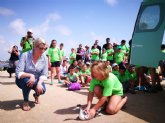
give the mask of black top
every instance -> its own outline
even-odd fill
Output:
[[[16,55],[16,53],[12,52],[9,60],[11,61],[15,61],[19,60],[19,56]]]

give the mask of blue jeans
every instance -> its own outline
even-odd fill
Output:
[[[19,88],[22,89],[24,101],[27,101],[25,102],[29,101],[29,94],[31,89],[36,90],[36,85],[37,87],[38,80],[35,81],[33,87],[29,87],[28,88],[27,83],[29,79],[30,78],[26,78],[20,79],[16,78],[16,83]],[[44,90],[42,94],[44,94],[46,90],[46,88],[44,82],[42,84],[43,90]],[[37,96],[39,96],[38,94]]]

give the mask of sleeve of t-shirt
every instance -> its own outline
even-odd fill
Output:
[[[93,78],[90,83],[90,87],[89,91],[92,92],[94,92],[95,82]]]
[[[51,55],[52,50],[50,48],[49,47],[48,54],[50,57]]]

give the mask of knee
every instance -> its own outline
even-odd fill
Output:
[[[114,107],[110,106],[108,107],[107,105],[106,109],[106,113],[111,114],[109,115],[113,115],[117,113],[116,109]]]

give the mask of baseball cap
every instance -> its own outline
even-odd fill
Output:
[[[33,33],[32,29],[28,29],[27,32]]]
[[[113,63],[112,66],[112,68],[118,65],[117,63]]]
[[[118,49],[121,49],[122,47],[120,45],[116,48]]]

